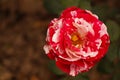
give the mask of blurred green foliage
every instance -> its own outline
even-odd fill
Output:
[[[48,67],[54,74],[59,75],[64,75],[64,74],[60,69],[59,71],[58,67],[56,67],[55,63],[56,62],[51,60],[48,65]]]
[[[55,14],[59,15],[61,12],[62,11],[66,8],[71,6],[75,6],[79,7],[83,9],[87,9],[92,11],[94,13],[98,15],[100,19],[101,20],[107,25],[108,31],[108,32],[110,36],[111,43],[108,51],[106,56],[98,63],[97,68],[98,73],[103,74],[109,74],[111,78],[111,80],[120,80],[120,68],[119,70],[120,66],[120,12],[119,7],[116,7],[116,5],[112,6],[108,3],[107,2],[99,3],[100,2],[96,3],[94,1],[90,0],[44,0],[44,3],[45,7],[49,13],[54,14]],[[61,80],[89,80],[88,75],[89,74],[85,74],[83,77],[83,74],[81,74],[76,77],[74,77],[74,79],[70,77],[68,78],[66,77]],[[55,66],[52,62],[52,66],[51,69],[53,69],[53,70],[56,75],[61,75],[63,74],[54,67]],[[112,1],[114,1],[114,0],[110,0]],[[55,68],[56,71],[54,71]],[[100,0],[96,0],[98,1]],[[109,1],[109,0],[106,0],[108,1]],[[117,1],[119,0],[116,0]]]
[[[120,35],[120,28],[118,24],[114,21],[110,20],[108,20],[107,19],[106,24],[108,27],[108,32],[110,36],[112,42],[118,40]]]
[[[60,12],[62,11],[66,8],[72,6],[76,6],[80,7],[84,9],[89,9],[90,11],[91,7],[90,2],[89,0],[49,0],[51,1],[47,0],[44,0],[44,4],[49,13],[58,14],[62,13]],[[82,3],[81,4],[81,2],[82,2]]]
[[[73,77],[69,76],[62,79],[60,80],[89,80],[89,76],[88,78],[87,74],[80,74],[77,76]]]

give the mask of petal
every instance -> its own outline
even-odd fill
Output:
[[[60,59],[56,61],[56,65],[64,72],[68,74],[69,74],[70,70],[70,66],[71,62],[68,62],[64,60]]]

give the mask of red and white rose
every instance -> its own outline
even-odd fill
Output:
[[[58,18],[53,19],[49,25],[47,32],[47,35],[46,40],[47,44],[44,47],[45,53],[52,59],[56,61],[56,65],[62,70],[72,76],[74,76],[78,74],[79,73],[87,71],[93,67],[105,54],[108,49],[110,43],[109,36],[107,32],[107,28],[104,23],[101,22],[96,15],[87,10],[83,10],[76,7],[70,7],[72,8],[68,8],[62,12],[61,16]]]

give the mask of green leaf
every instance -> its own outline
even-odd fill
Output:
[[[64,73],[55,65],[55,61],[50,61],[48,65],[48,67],[53,73],[57,75],[62,75],[66,73]]]
[[[119,39],[120,33],[120,26],[114,21],[110,20],[109,19],[106,23],[108,30],[108,32],[110,36],[111,41],[115,41]]]
[[[90,0],[80,0],[79,5],[80,8],[90,10],[92,9],[91,5]]]
[[[106,56],[110,61],[114,61],[118,56],[119,54],[119,48],[117,43],[112,43],[112,45],[111,43],[107,54],[106,55]]]

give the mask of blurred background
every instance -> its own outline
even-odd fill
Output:
[[[120,1],[118,0],[0,0],[0,80],[120,80]],[[81,8],[90,10],[94,13],[98,15],[101,21],[102,21],[107,25],[111,40],[111,44],[109,48],[109,50],[105,57],[89,71],[85,73],[82,73],[75,77],[71,77],[62,72],[55,66],[55,62],[51,60],[45,55],[43,50],[43,46],[45,43],[45,39],[47,28],[48,23],[49,24],[50,20],[56,17],[58,17],[61,12],[61,11],[70,6],[76,6]]]

